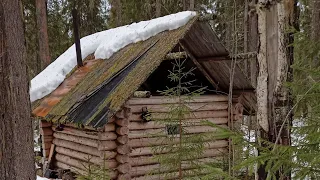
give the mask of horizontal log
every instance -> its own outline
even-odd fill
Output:
[[[48,142],[52,142],[53,138],[53,136],[52,135],[48,135],[46,136],[42,136],[42,142],[44,143]]]
[[[81,126],[81,128],[79,128],[79,126],[80,125],[71,123],[68,123],[64,124],[65,126],[74,128],[78,129],[85,129],[93,131],[98,131],[98,129],[96,128],[94,128],[90,126]]]
[[[42,136],[46,136],[54,134],[53,133],[52,129],[49,127],[45,127],[47,128],[40,128],[40,133]]]
[[[75,173],[78,174],[82,175],[86,175],[88,174],[88,170],[83,170],[69,165],[62,162],[57,161],[53,163],[55,167],[66,170],[70,170]],[[107,173],[108,173],[108,174],[111,179],[114,179],[118,176],[118,172],[113,170],[109,169]]]
[[[119,126],[128,126],[129,122],[130,121],[126,118],[122,118],[124,119],[118,119],[114,122]]]
[[[72,149],[85,153],[89,155],[98,156],[103,159],[110,159],[115,158],[116,154],[116,152],[110,151],[100,151],[96,148],[88,146],[81,144],[75,143],[70,141],[58,139],[54,139],[53,142],[55,144],[58,146],[63,147],[70,149]]]
[[[130,173],[125,173],[127,174],[119,174],[117,180],[130,180],[131,178],[131,177]]]
[[[40,124],[40,128],[42,128],[51,127],[52,125],[52,123],[47,121],[41,121]]]
[[[133,177],[145,175],[152,173],[157,173],[172,172],[176,171],[179,169],[166,169],[166,167],[162,166],[159,164],[152,164],[154,165],[149,165],[141,166],[131,167],[131,176]],[[217,159],[211,158],[203,158],[197,160],[199,164],[203,164],[203,165],[208,163],[217,162]],[[191,165],[189,161],[182,161],[182,169],[184,170],[188,170],[196,168],[192,165]]]
[[[125,154],[129,154],[131,151],[131,147],[129,145],[125,144],[126,145],[119,145],[117,148],[117,150],[118,154],[125,155]]]
[[[87,162],[93,163],[93,164],[101,166],[105,166],[109,168],[113,168],[117,167],[118,162],[117,164],[116,160],[104,160],[101,158],[100,157],[91,155],[77,151],[62,147],[56,147],[56,152],[60,154],[64,155],[81,160]]]
[[[55,157],[58,162],[61,162],[73,167],[75,167],[82,170],[86,171],[89,167],[90,164],[87,162],[75,159],[76,158],[72,158],[68,156],[57,153],[56,153]]]
[[[98,146],[98,140],[91,139],[83,137],[75,136],[71,135],[58,132],[53,133],[54,137],[60,139],[69,141],[74,142],[76,143],[85,145],[97,148]]]
[[[56,131],[60,133],[69,134],[75,136],[83,137],[98,140],[114,140],[118,137],[117,136],[114,132],[103,132],[91,131],[83,129],[77,129],[68,127],[64,127],[62,131]],[[56,126],[52,126],[52,129],[55,130],[56,128]]]
[[[125,136],[118,136],[117,141],[119,144],[127,144],[129,140],[129,139],[128,135],[123,135]]]
[[[196,103],[192,102],[192,103],[183,104],[190,109],[188,110],[192,112],[195,111],[207,111],[222,110],[226,110],[228,107],[228,102],[218,102],[200,103]],[[147,107],[148,111],[151,112],[169,112],[173,109],[177,108],[178,104],[169,104],[171,105],[165,104],[159,104],[155,105],[134,105],[130,106],[131,110],[131,111],[133,114],[140,113],[142,112],[142,108],[145,107]]]
[[[155,137],[164,137],[168,136],[168,133],[165,127],[162,128],[152,129],[134,130],[130,131],[129,136],[130,139],[150,138]],[[185,131],[184,134],[187,135],[194,134],[205,133],[209,135],[208,133],[213,133],[219,131],[219,129],[214,127],[208,126],[190,126],[188,127],[183,127],[184,131]],[[217,125],[220,127],[227,128],[227,125]]]
[[[118,136],[117,135],[115,132],[99,132],[98,136],[99,140],[105,141],[106,140],[111,141],[117,139]]]
[[[162,128],[166,127],[165,122],[157,121],[151,121],[147,122],[130,122],[129,127],[128,125],[131,134],[132,130],[138,130],[153,129]],[[207,121],[211,122],[211,123],[219,125],[220,124],[227,124],[228,120],[227,118],[209,118],[205,119],[193,119],[183,120],[183,126],[195,126],[203,124]]]
[[[140,176],[138,177],[134,177],[134,180],[158,180],[162,178],[163,177],[165,177],[166,180],[174,180],[179,179],[179,172],[177,171],[173,172],[167,172],[158,174],[154,173],[153,175],[149,174]],[[187,170],[183,170],[183,177],[186,179],[201,179],[201,177],[210,173],[213,173],[205,169],[198,170],[195,172],[196,169],[189,169]],[[207,176],[206,178],[203,179],[207,179]]]
[[[161,127],[163,128],[151,129],[147,129],[131,130],[129,134],[129,138],[132,139],[151,137],[155,137],[168,136],[167,131],[165,127]],[[209,126],[195,126],[191,127],[184,127],[184,128],[187,132],[183,133],[186,134],[194,134],[210,132],[216,132],[214,131],[216,130]],[[225,124],[225,126],[219,125],[219,127],[227,127]]]
[[[128,173],[130,172],[131,168],[130,164],[128,163],[123,163],[125,164],[120,164],[117,168],[118,172],[123,174]]]
[[[131,157],[130,159],[130,163],[132,167],[146,165],[156,164],[158,163],[156,159],[155,159],[153,155],[150,155],[146,156],[141,156]],[[198,159],[205,158],[219,159],[220,158],[216,156],[220,156],[220,157],[228,152],[226,148],[219,148],[217,149],[206,149],[204,150],[202,155],[198,157],[200,158]],[[185,159],[187,160],[188,158],[186,155]]]
[[[184,120],[193,119],[202,119],[204,120],[208,118],[217,118],[228,117],[228,111],[226,110],[219,110],[215,111],[203,111],[193,112],[185,114],[183,118]],[[151,120],[168,120],[170,117],[170,113],[151,113]],[[141,115],[142,114],[132,114],[129,118],[130,123],[131,122],[136,121],[143,121]],[[129,125],[130,127],[130,124]]]
[[[156,137],[154,138],[149,138],[131,139],[128,144],[128,145],[133,148],[142,147],[148,147],[161,145],[174,144],[178,144],[179,142],[179,137],[177,137],[173,139],[171,137],[170,141],[168,137]],[[209,137],[204,137],[204,141],[209,141],[210,141],[212,137],[208,136]],[[205,143],[207,142],[203,142]]]
[[[131,105],[144,105],[163,104],[169,104],[178,103],[179,101],[179,99],[168,98],[163,96],[153,96],[149,98],[132,98],[128,100],[128,104]],[[203,96],[194,97],[190,100],[186,100],[185,102],[196,102],[200,103],[215,102],[224,102],[228,101],[228,96],[222,95],[201,95]],[[187,98],[183,96],[182,98],[184,99],[188,99]]]
[[[129,155],[117,155],[116,158],[117,162],[122,163],[120,164],[126,163],[130,161],[130,159]]]
[[[137,148],[132,148],[132,150],[130,154],[131,157],[138,156],[152,155],[156,153],[155,152],[151,147],[141,147]],[[224,148],[228,146],[228,141],[224,140],[219,140],[217,141],[205,143],[204,144],[205,149],[215,149]],[[166,153],[169,151],[165,151],[165,150],[160,153]]]
[[[124,119],[125,117],[125,113],[123,109],[122,109],[117,112],[116,113],[114,116],[116,117],[116,121],[118,119]]]
[[[113,124],[116,119],[116,118],[117,117],[113,116],[109,118],[107,122],[107,124]]]
[[[106,132],[115,131],[115,124],[113,123],[107,123],[104,127],[104,131]]]
[[[69,165],[58,161],[56,161],[53,163],[55,167],[66,170],[69,170],[77,174],[84,175],[88,174],[87,173],[86,171],[75,167]]]
[[[101,151],[109,150],[113,150],[117,148],[117,145],[115,141],[99,141],[98,144],[98,150]]]
[[[116,133],[119,135],[127,135],[129,132],[129,128],[127,127],[119,127],[116,129]]]
[[[166,60],[170,60],[183,59],[187,58],[188,56],[186,52],[175,52],[171,53],[168,53],[165,57],[164,59]]]

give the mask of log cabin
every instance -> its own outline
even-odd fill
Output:
[[[165,105],[179,103],[174,99],[160,95],[158,90],[163,90],[172,83],[168,79],[168,70],[172,69],[172,61],[179,58],[186,59],[185,67],[190,68],[196,67],[194,73],[198,86],[206,86],[208,90],[202,95],[193,98],[188,104],[194,116],[185,118],[194,124],[187,128],[189,133],[204,133],[214,131],[213,127],[204,125],[198,122],[204,119],[220,126],[230,127],[233,121],[241,119],[243,114],[255,109],[255,101],[254,88],[239,66],[235,65],[233,83],[230,87],[230,71],[233,67],[232,58],[219,39],[207,21],[202,21],[197,15],[185,25],[177,29],[162,32],[146,40],[131,44],[112,55],[108,60],[98,59],[91,55],[84,59],[84,66],[75,68],[61,84],[50,94],[32,104],[33,115],[40,120],[40,131],[42,142],[43,156],[45,160],[50,159],[51,169],[68,169],[78,174],[85,174],[89,165],[107,166],[111,179],[161,179],[161,172],[157,175],[149,175],[150,170],[156,169],[159,165],[152,157],[153,153],[150,147],[161,145],[163,141],[148,135],[154,132],[166,132],[166,124],[156,124],[153,120],[169,112]],[[213,158],[228,154],[229,143],[228,139],[217,139],[207,142],[202,158],[204,162]],[[151,113],[151,118],[147,121],[142,117],[146,110]],[[233,97],[228,96],[230,88],[233,90]],[[148,92],[143,96],[139,96],[137,92]],[[232,98],[232,105],[228,102]]]

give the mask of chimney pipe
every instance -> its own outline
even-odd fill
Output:
[[[77,11],[78,10],[74,9],[72,10],[73,24],[73,30],[75,42],[76,53],[77,57],[77,63],[78,67],[82,67],[83,65],[81,51],[80,43],[79,28],[79,21]]]

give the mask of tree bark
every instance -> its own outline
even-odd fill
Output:
[[[311,28],[312,28],[311,36],[312,40],[319,41],[320,41],[320,0],[311,0],[312,14]]]
[[[116,26],[118,27],[122,25],[122,5],[121,0],[115,0],[116,6]]]
[[[195,0],[190,0],[190,4],[189,9],[190,11],[194,11],[195,9]]]
[[[156,17],[160,17],[161,15],[161,0],[156,0]]]
[[[36,10],[37,24],[38,32],[39,52],[39,57],[41,64],[41,70],[42,70],[48,66],[51,62],[51,60],[49,52],[48,33],[47,22],[47,17],[46,8],[47,10],[46,3],[47,3],[46,0],[36,0]]]
[[[270,0],[259,0],[258,18],[259,44],[258,54],[259,72],[257,86],[257,99],[258,107],[257,118],[261,128],[260,133],[260,137],[276,144],[290,145],[290,135],[287,127],[291,120],[291,116],[289,115],[290,103],[289,91],[284,85],[288,80],[289,67],[293,61],[288,54],[288,45],[290,41],[289,35],[286,31],[288,25],[293,24],[292,19],[294,9],[294,0],[282,1],[273,0],[270,4]],[[259,179],[265,179],[270,176],[262,165],[259,169]],[[283,177],[286,179],[291,179],[279,169],[276,175]],[[293,4],[289,6],[285,3],[293,3]]]
[[[187,6],[187,0],[182,0],[183,6],[183,11],[186,11],[188,9]]]
[[[25,42],[21,9],[21,2],[17,0],[2,0],[0,3],[0,84],[0,140],[0,179],[21,180],[31,180],[35,179],[35,174],[33,146],[33,132],[31,116],[31,109],[29,97],[29,83],[27,74]]]

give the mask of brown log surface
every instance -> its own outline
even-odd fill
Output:
[[[88,146],[81,144],[69,141],[60,139],[54,139],[53,142],[55,144],[58,146],[63,147],[70,149],[76,150],[87,154],[89,155],[98,156],[101,158],[106,159],[110,159],[115,157],[116,156],[116,152],[110,151],[100,151],[96,148],[89,146]]]
[[[131,157],[136,156],[150,155],[154,154],[154,152],[151,147],[140,147],[136,148],[132,148],[132,152],[130,154]],[[228,146],[228,141],[224,140],[217,140],[219,141],[209,142],[204,144],[205,148],[208,149],[215,149],[224,148]],[[167,153],[167,151],[163,151],[160,153]]]
[[[128,102],[129,105],[144,105],[161,104],[171,104],[178,103],[179,101],[178,99],[174,99],[168,98],[161,96],[152,96],[154,97],[146,98],[131,98]],[[196,97],[191,100],[186,101],[189,102],[196,102],[200,103],[213,102],[224,102],[228,101],[228,96],[220,95],[201,95],[203,96]]]

